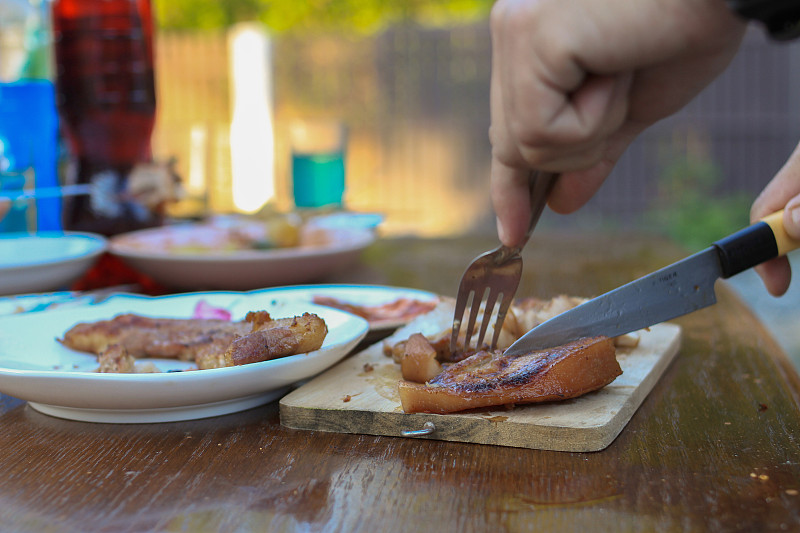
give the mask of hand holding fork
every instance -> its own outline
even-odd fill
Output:
[[[463,275],[458,290],[450,346],[451,351],[455,351],[466,307],[471,295],[470,313],[465,334],[464,349],[468,350],[478,315],[485,295],[484,311],[476,344],[476,350],[481,348],[496,302],[500,299],[490,350],[495,348],[508,310],[513,300],[521,278],[522,268],[521,250],[529,239],[543,211],[557,175],[552,173],[532,171],[529,176],[531,217],[528,229],[522,242],[514,248],[503,245],[480,255],[469,265]]]

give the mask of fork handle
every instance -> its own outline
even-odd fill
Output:
[[[531,209],[531,217],[528,228],[523,239],[519,245],[513,248],[514,253],[519,253],[528,241],[542,214],[547,202],[548,197],[559,174],[535,170],[531,170],[529,174],[529,197]]]

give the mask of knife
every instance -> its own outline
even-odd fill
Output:
[[[560,345],[582,338],[601,335],[615,337],[690,313],[716,303],[714,285],[717,279],[729,277],[800,247],[800,241],[792,239],[784,230],[781,210],[752,225],[714,243],[711,247],[593,299],[546,321],[532,329],[511,345],[503,354],[513,356]]]

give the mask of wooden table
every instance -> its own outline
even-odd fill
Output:
[[[289,430],[280,425],[277,403],[232,415],[188,422],[145,425],[107,425],[65,421],[37,413],[15,398],[0,397],[0,530],[5,532],[170,531],[330,531],[359,532],[396,531],[779,531],[800,529],[800,386],[797,375],[764,328],[730,290],[721,286],[718,304],[677,321],[685,328],[681,352],[618,438],[605,450],[593,453],[552,452],[439,441]],[[588,296],[607,290],[679,257],[679,252],[649,240],[623,236],[609,239],[540,234],[529,244],[520,294],[548,296],[564,293]],[[467,261],[494,243],[488,238],[444,240],[382,240],[365,253],[364,266],[337,277],[333,281],[384,283],[453,294]]]

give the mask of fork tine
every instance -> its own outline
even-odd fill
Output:
[[[450,346],[450,351],[454,353],[456,351],[458,338],[461,328],[464,313],[469,296],[474,293],[471,291],[463,291],[459,290],[455,307],[453,326],[452,328]]]
[[[481,323],[480,331],[475,345],[476,349],[481,349],[489,323],[491,319],[492,312],[500,292],[493,287],[490,286],[484,309],[484,314]]]
[[[493,336],[490,348],[492,351],[496,348],[500,333],[506,316],[514,297],[515,290],[508,293],[504,292],[498,311],[497,317],[495,323]]]
[[[465,333],[465,339],[464,346],[466,350],[470,345],[471,338],[474,330],[476,320],[480,310],[480,305],[486,290],[483,286],[480,293],[476,291],[472,291],[472,301],[470,307],[470,313],[469,315],[467,329]]]

